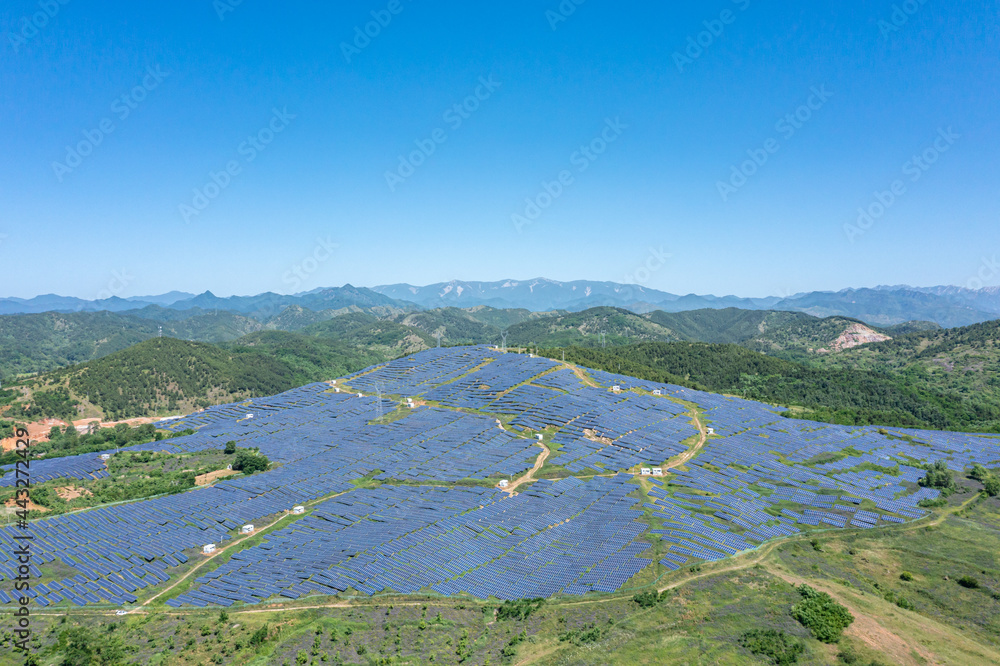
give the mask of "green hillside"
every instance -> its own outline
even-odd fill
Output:
[[[156,337],[162,332],[165,336],[209,342],[231,340],[261,329],[259,322],[231,312],[208,313],[189,313],[187,318],[161,321],[133,315],[105,312],[52,313],[0,316],[0,378],[38,373],[92,360]],[[144,311],[149,317],[152,312]]]
[[[718,345],[699,343],[645,343],[624,347],[601,349],[576,348],[542,350],[549,357],[561,358],[564,351],[566,360],[583,366],[712,391],[737,395],[774,404],[800,407],[792,413],[810,419],[852,425],[870,424],[978,431],[997,431],[1000,426],[1000,400],[969,401],[959,395],[895,373],[872,370],[846,370],[834,368],[816,368],[754,352],[736,345]]]
[[[788,358],[802,358],[828,346],[850,326],[861,323],[841,316],[823,320],[799,313],[729,309],[641,315],[617,308],[601,307],[574,313],[561,312],[533,313],[526,310],[500,310],[483,306],[467,309],[450,308],[413,312],[378,306],[364,309],[355,306],[315,311],[293,304],[263,322],[234,312],[208,310],[196,307],[181,311],[153,306],[125,313],[83,313],[0,316],[0,379],[39,373],[96,359],[160,335],[193,341],[225,343],[261,330],[293,331],[371,347],[382,354],[407,353],[438,344],[434,336],[440,332],[446,345],[500,343],[500,331],[507,329],[510,346],[602,346],[600,332],[604,330],[607,347],[645,341],[693,341],[739,344],[759,351]]]
[[[602,345],[601,333],[604,332],[604,344],[609,346],[630,344],[639,341],[666,341],[680,339],[668,329],[644,316],[623,309],[610,307],[600,307],[578,312],[558,315],[526,321],[512,326],[508,330],[507,345],[557,347],[570,346],[597,347]]]
[[[299,331],[302,335],[328,339],[366,348],[388,356],[396,356],[427,348],[436,343],[430,335],[420,330],[391,321],[382,319],[367,313],[353,312],[326,321],[308,326]]]
[[[951,394],[971,405],[979,405],[987,408],[1000,402],[1000,321],[993,321],[961,328],[925,331],[907,334],[891,341],[864,346],[836,355],[810,360],[816,367],[850,371],[873,371],[900,376],[908,382]]]
[[[49,416],[65,418],[100,416],[111,420],[183,412],[252,397],[272,395],[311,382],[343,375],[381,361],[387,357],[337,342],[278,332],[256,333],[224,348],[213,345],[166,338],[150,340],[97,360],[44,375],[24,384],[30,395],[9,409],[7,416],[25,419],[35,419]]]

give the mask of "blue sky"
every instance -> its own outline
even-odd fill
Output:
[[[676,3],[565,1],[467,3],[400,0],[268,3],[232,0],[143,3],[8,0],[0,11],[0,245],[5,262],[0,295],[26,297],[52,292],[89,298],[210,289],[219,295],[299,291],[324,286],[538,277],[631,281],[667,291],[756,296],[885,284],[967,284],[1000,249],[1000,0],[953,4],[930,0],[800,3],[720,0]]]

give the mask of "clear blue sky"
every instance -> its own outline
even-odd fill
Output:
[[[27,297],[50,292],[89,298],[212,289],[218,295],[297,291],[332,285],[544,277],[622,281],[628,275],[648,286],[678,293],[762,295],[883,284],[967,284],[987,258],[1000,253],[1000,0],[953,3],[911,0],[775,2],[753,0],[664,3],[632,2],[560,1],[472,3],[411,0],[270,3],[232,0],[162,3],[7,0],[0,11],[0,246],[4,266],[0,295]],[[859,206],[880,213],[875,192],[892,192],[899,192],[879,216],[857,227]],[[398,162],[417,150],[417,142],[436,147],[411,173]],[[731,173],[752,155],[768,160],[743,182]],[[528,198],[548,205],[532,223],[516,225],[512,216],[529,214]],[[926,151],[933,164],[909,162]],[[560,194],[548,202],[543,182]],[[651,261],[651,248],[672,256]]]

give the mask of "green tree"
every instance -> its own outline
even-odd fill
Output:
[[[258,471],[266,471],[270,465],[269,459],[265,456],[245,450],[239,450],[232,464],[232,470],[242,471],[247,475],[252,474]]]
[[[983,480],[984,492],[991,497],[995,497],[1000,495],[1000,478],[992,475]]]
[[[236,442],[232,440],[225,443],[224,454],[231,455],[236,453],[237,447]]]
[[[973,465],[972,470],[969,475],[972,479],[982,482],[990,476],[989,471],[982,465],[978,463]]]
[[[952,471],[948,469],[947,465],[942,459],[927,468],[927,474],[918,481],[920,485],[926,487],[939,489],[945,491],[951,491],[955,489],[955,483]]]

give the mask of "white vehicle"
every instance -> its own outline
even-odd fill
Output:
[[[128,614],[128,611],[120,609],[116,611],[116,616],[123,616]]]

